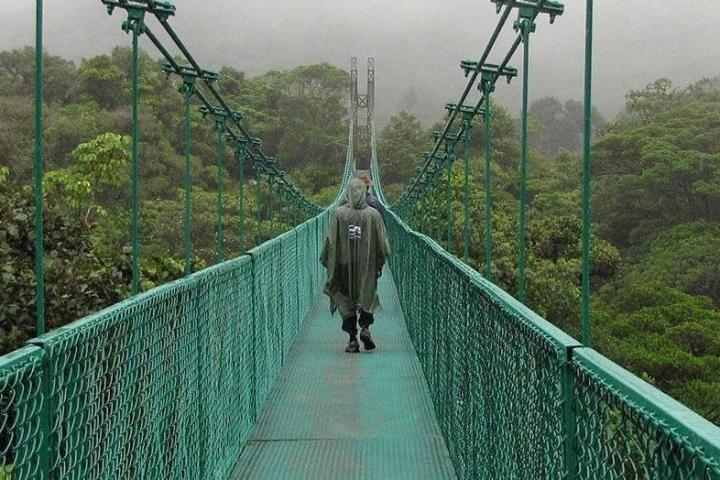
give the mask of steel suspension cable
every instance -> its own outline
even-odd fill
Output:
[[[35,112],[33,170],[34,185],[33,189],[34,215],[35,284],[36,300],[36,336],[44,335],[46,329],[45,320],[45,294],[44,279],[45,275],[44,244],[44,198],[43,189],[44,167],[44,136],[43,113],[44,91],[43,44],[43,0],[36,0],[35,78]]]
[[[585,53],[584,100],[584,130],[583,153],[583,187],[582,200],[583,222],[582,245],[582,343],[587,347],[591,347],[591,308],[590,304],[591,222],[591,171],[592,99],[592,53],[593,31],[593,0],[586,0],[586,30]]]
[[[562,4],[549,0],[540,0],[534,3],[529,0],[491,0],[497,4],[499,12],[504,4],[506,8],[479,62],[461,62],[466,75],[472,72],[471,80],[466,87],[460,100],[456,105],[458,109],[464,107],[463,103],[470,89],[475,82],[480,71],[485,64],[487,56],[494,45],[500,32],[513,8],[518,8],[522,12],[527,12],[527,16],[533,21],[541,13],[548,13],[552,24],[556,16],[562,14],[564,10]],[[426,181],[429,166],[443,141],[448,142],[446,136],[456,117],[456,110],[451,112],[441,138],[436,141],[428,159],[423,166],[419,173],[405,189],[393,206],[400,213],[406,212],[408,204],[419,199],[411,194],[417,190],[420,183]],[[522,42],[522,33],[519,33],[510,49],[499,66],[495,67],[496,72],[493,78],[493,86],[500,77],[507,77],[508,81],[515,75],[510,75],[514,69],[510,69],[507,65],[516,52]],[[472,111],[476,114],[480,111],[485,99],[481,97]],[[458,138],[450,141],[457,144]]]

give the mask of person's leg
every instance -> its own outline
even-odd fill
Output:
[[[359,320],[358,322],[361,328],[369,328],[374,322],[374,317],[372,313],[368,312],[365,311],[361,309],[360,311]]]
[[[365,311],[361,309],[360,311],[359,322],[358,322],[361,328],[360,333],[360,339],[363,343],[365,350],[372,350],[376,348],[376,346],[370,334],[369,328],[374,322],[374,317],[372,313]]]
[[[351,340],[356,339],[358,331],[357,326],[357,319],[354,314],[347,316],[343,316],[342,321],[342,330],[349,334]]]
[[[345,351],[351,353],[359,352],[359,345],[357,339],[357,319],[355,306],[344,300],[344,302],[338,302],[338,310],[342,319],[342,330],[349,334],[349,339],[348,344],[345,348]]]

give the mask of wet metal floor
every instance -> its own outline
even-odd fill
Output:
[[[455,475],[436,419],[422,372],[406,329],[390,273],[387,267],[380,280],[379,293],[384,309],[376,315],[376,321],[371,329],[378,348],[371,353],[345,354],[343,348],[348,336],[340,330],[340,316],[330,317],[327,297],[323,295],[310,313],[259,419],[257,427],[239,460],[232,479],[391,480],[454,479]]]

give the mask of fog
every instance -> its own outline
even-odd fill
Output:
[[[226,64],[252,75],[275,69],[288,68],[301,64],[328,62],[348,69],[350,56],[358,56],[361,66],[361,85],[363,85],[365,56],[376,57],[376,92],[378,116],[383,120],[401,107],[412,109],[427,122],[441,118],[444,102],[457,100],[465,80],[458,66],[461,59],[477,59],[498,19],[491,1],[369,0],[176,0],[178,11],[172,23],[203,66],[213,68]],[[717,46],[717,21],[720,17],[720,3],[716,0],[696,0],[681,3],[669,0],[596,0],[594,102],[603,114],[611,117],[622,108],[627,90],[641,88],[658,77],[668,77],[681,87],[701,78],[720,75],[720,50]],[[585,1],[567,0],[566,13],[550,25],[547,18],[540,18],[531,45],[531,99],[549,95],[564,99],[582,99]],[[109,17],[99,0],[46,0],[46,51],[75,60],[106,52],[116,45],[129,45],[131,39],[121,31],[122,10]],[[0,1],[0,50],[32,44],[34,37],[34,1]],[[520,82],[515,80],[511,86],[501,85],[496,93],[499,101],[515,111],[519,108]],[[504,55],[514,35],[509,24],[490,62]],[[522,59],[519,51],[511,65],[521,67]],[[155,55],[153,48],[145,38],[142,45]]]

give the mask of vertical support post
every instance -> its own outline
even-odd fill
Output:
[[[273,177],[268,175],[268,202],[267,215],[269,223],[269,237],[272,238],[273,234],[274,226],[273,221],[274,217],[273,212]]]
[[[573,405],[575,382],[574,377],[570,369],[570,364],[572,356],[572,347],[567,349],[566,358],[563,358],[564,364],[561,370],[561,388],[563,400],[562,408],[563,420],[563,452],[565,468],[565,474],[564,478],[568,480],[574,480],[578,478],[577,450],[575,444],[575,439],[577,427],[577,420]]]
[[[484,151],[485,163],[485,176],[484,180],[485,198],[485,276],[488,281],[492,281],[493,273],[493,224],[492,220],[493,210],[492,169],[492,148],[491,125],[491,106],[490,99],[494,86],[491,75],[486,75],[482,80],[482,85],[485,108],[483,114],[484,139],[485,147]]]
[[[584,98],[584,134],[583,157],[583,195],[582,200],[583,220],[582,253],[582,340],[584,345],[589,348],[591,344],[590,278],[591,218],[591,169],[592,165],[591,152],[592,100],[592,52],[593,30],[593,0],[586,0],[586,28]]]
[[[255,165],[256,177],[257,203],[257,220],[256,241],[257,245],[261,244],[263,240],[262,227],[262,193],[261,170],[262,168],[260,163],[256,161]]]
[[[471,144],[472,118],[470,115],[465,115],[463,119],[463,168],[464,179],[463,196],[463,261],[467,264],[469,261],[469,164]]]
[[[452,197],[453,193],[452,188],[452,167],[454,159],[454,143],[447,143],[450,141],[446,141],[446,167],[447,185],[446,198],[447,206],[446,204],[447,212],[447,251],[452,253],[453,232],[452,232],[454,225],[454,214],[452,208]]]
[[[522,110],[521,150],[520,167],[520,200],[519,233],[518,278],[518,301],[525,302],[526,275],[526,230],[527,184],[528,142],[528,106],[529,72],[530,34],[534,31],[535,25],[532,20],[531,10],[521,8],[520,18],[516,24],[521,31],[523,44],[523,77]]]
[[[240,253],[245,252],[245,222],[244,199],[245,170],[246,150],[246,144],[242,140],[237,149],[237,154],[239,165],[239,242]]]
[[[44,166],[44,139],[43,116],[44,84],[43,55],[43,0],[36,0],[36,34],[35,57],[35,119],[33,169],[34,191],[34,218],[35,240],[35,266],[36,288],[36,331],[38,337],[45,333],[45,298],[44,275],[44,197],[43,188]]]
[[[217,216],[216,239],[216,263],[224,262],[224,226],[223,183],[225,144],[224,136],[225,130],[225,117],[215,119],[215,127],[218,135],[217,150]]]
[[[192,247],[191,238],[191,197],[192,193],[190,151],[190,109],[192,97],[195,91],[195,77],[186,77],[181,90],[184,96],[184,128],[183,132],[184,138],[184,203],[183,236],[184,268],[186,276],[192,273],[191,258]]]
[[[122,25],[125,31],[132,30],[132,58],[131,75],[132,135],[131,198],[131,226],[132,274],[131,289],[133,296],[139,292],[140,273],[139,267],[139,157],[138,106],[138,65],[139,37],[144,31],[144,10],[130,8],[128,12],[128,20]]]

